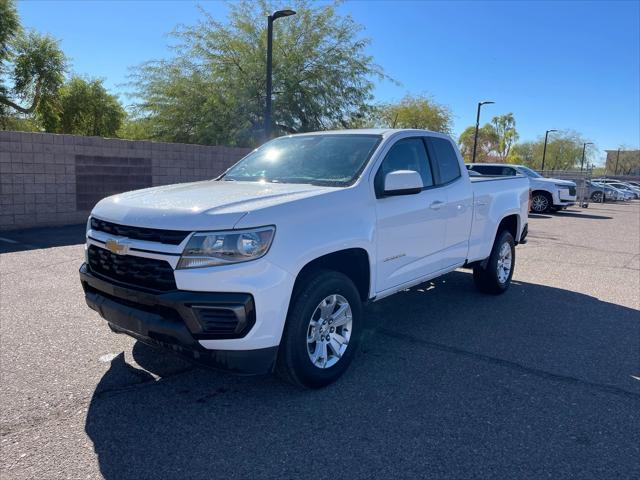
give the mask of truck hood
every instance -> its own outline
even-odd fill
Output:
[[[338,188],[298,184],[286,184],[251,182],[219,181],[212,180],[199,182],[156,187],[119,194],[101,200],[93,209],[92,215],[107,221],[128,225],[160,229],[191,230],[231,229],[245,215],[250,211],[290,202],[336,190]]]
[[[530,178],[530,183],[539,182],[545,184],[563,185],[570,186],[576,186],[576,183],[572,181],[568,180],[557,179],[551,178]]]

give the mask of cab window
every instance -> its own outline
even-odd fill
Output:
[[[424,187],[429,187],[434,185],[432,171],[423,140],[420,138],[407,138],[400,140],[393,145],[387,154],[379,168],[374,179],[374,183],[376,194],[381,194],[384,189],[384,180],[387,174],[399,170],[412,170],[418,172],[421,176]]]

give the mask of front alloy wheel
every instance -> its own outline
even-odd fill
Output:
[[[328,270],[315,270],[307,273],[297,281],[287,318],[278,354],[276,370],[282,378],[296,385],[309,388],[317,388],[325,386],[337,380],[348,368],[357,350],[362,320],[362,301],[358,290],[351,279],[342,273]]]
[[[352,326],[352,311],[349,302],[341,295],[335,294],[327,297],[318,304],[310,320],[307,333],[307,352],[313,365],[321,369],[329,368],[336,364],[344,354],[349,344]]]
[[[550,204],[549,200],[547,196],[543,194],[537,194],[533,196],[531,203],[531,208],[533,212],[538,213],[542,213],[546,212],[549,208]]]

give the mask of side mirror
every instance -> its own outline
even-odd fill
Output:
[[[418,172],[411,170],[399,170],[388,173],[385,177],[383,195],[388,196],[407,195],[420,193],[424,187],[421,176]]]

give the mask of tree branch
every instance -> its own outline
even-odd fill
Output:
[[[25,108],[13,102],[4,96],[0,96],[0,103],[4,104],[12,108],[21,113],[26,114],[32,114],[37,107],[40,100],[41,92],[41,80],[38,80],[35,87],[35,93],[31,107]]]
[[[278,123],[275,124],[275,125],[285,131],[292,134],[298,133],[295,129],[286,125]]]

